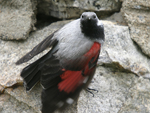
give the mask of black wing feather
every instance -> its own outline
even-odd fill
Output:
[[[31,64],[24,68],[21,73],[21,77],[23,78],[25,87],[26,87],[27,92],[28,91],[34,86],[35,86],[35,85],[39,80],[40,82],[41,74],[42,76],[41,72],[43,68],[44,64],[45,66],[45,61],[51,58],[53,53],[55,53],[55,51],[53,50],[57,44],[58,41],[56,39],[54,42],[53,40],[53,45],[51,43],[51,46],[54,46],[52,48],[49,52],[39,59]],[[24,56],[21,60],[25,59],[24,58],[26,59],[26,56]]]
[[[49,36],[36,46],[28,53],[16,62],[16,65],[18,65],[28,61],[38,54],[43,51],[49,47],[53,46],[56,42],[58,40],[54,39],[56,40],[52,40],[52,36],[53,37],[55,32],[53,33]]]

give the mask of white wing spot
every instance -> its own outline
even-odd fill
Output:
[[[63,106],[64,104],[65,103],[61,101],[57,103],[57,105],[59,108]]]
[[[75,101],[71,98],[69,98],[65,101],[69,104],[71,104]]]
[[[86,77],[83,81],[83,83],[86,83],[87,82],[89,77]]]

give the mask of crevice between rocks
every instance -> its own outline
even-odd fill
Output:
[[[53,23],[54,22],[60,21],[63,19],[59,19],[51,16],[46,16],[48,15],[38,13],[36,16],[37,20],[37,24],[36,22],[35,26],[38,30],[41,29],[42,29],[47,26]]]
[[[0,95],[5,93],[6,89],[11,88],[15,89],[16,88],[20,86],[24,86],[20,83],[15,83],[17,84],[12,84],[14,85],[7,87],[6,85],[5,87],[1,85],[0,86]]]
[[[0,95],[4,93],[5,89],[1,84],[0,87]]]
[[[129,73],[135,74],[138,78],[140,76],[136,73],[135,73],[129,69],[124,68],[119,62],[114,62],[114,61],[110,63],[102,63],[101,66],[109,68],[112,68],[114,72],[118,72]]]
[[[150,57],[144,53],[138,43],[131,38],[135,47],[136,47],[137,51],[141,54],[148,59],[150,59]],[[130,33],[130,30],[129,31]]]

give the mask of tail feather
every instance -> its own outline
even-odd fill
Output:
[[[35,76],[37,76],[37,74],[39,71],[36,67],[31,73],[27,75],[23,78],[25,83],[27,84],[34,79]]]
[[[24,80],[24,84],[26,88],[27,91],[31,90],[31,88],[35,86],[38,81],[40,81],[41,73],[41,69],[44,65],[44,62],[51,57],[51,51],[49,51],[49,52],[39,59],[26,67],[22,70],[21,75],[21,76]]]
[[[36,72],[36,74],[26,85],[25,83],[26,88],[26,92],[27,91],[31,90],[39,81],[41,76],[41,74],[39,70],[37,74]]]
[[[24,78],[28,77],[30,75],[32,75],[30,74],[34,72],[33,71],[37,68],[37,64],[32,65],[32,64],[28,66],[23,69],[21,73],[21,77]]]
[[[23,78],[24,82],[24,86],[25,86],[27,91],[28,91],[33,87],[34,87],[36,83],[40,80],[41,73],[38,68],[39,62],[39,60],[36,61],[23,69],[21,73],[21,77]]]

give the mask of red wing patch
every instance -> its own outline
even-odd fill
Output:
[[[73,92],[74,92],[74,91],[78,86],[82,84],[82,80],[83,81],[85,77],[82,76],[82,71],[68,71],[70,70],[66,71],[60,76],[62,80],[63,81],[58,84],[58,86],[59,90],[62,91],[62,90],[68,93]]]
[[[84,55],[84,56],[89,58],[87,62],[89,62],[93,56],[94,57],[98,55],[96,54],[99,54],[100,47],[101,45],[99,43],[95,42],[89,51],[85,54]]]
[[[82,85],[85,78],[90,75],[93,70],[93,65],[95,66],[97,62],[98,57],[100,49],[100,45],[101,46],[99,43],[95,42],[89,51],[85,54],[84,55],[83,57],[87,58],[87,60],[83,69],[84,70],[78,71],[73,71],[67,70],[61,75],[60,76],[62,80],[58,85],[58,89],[61,91],[65,91],[67,93],[74,92],[78,86]]]

